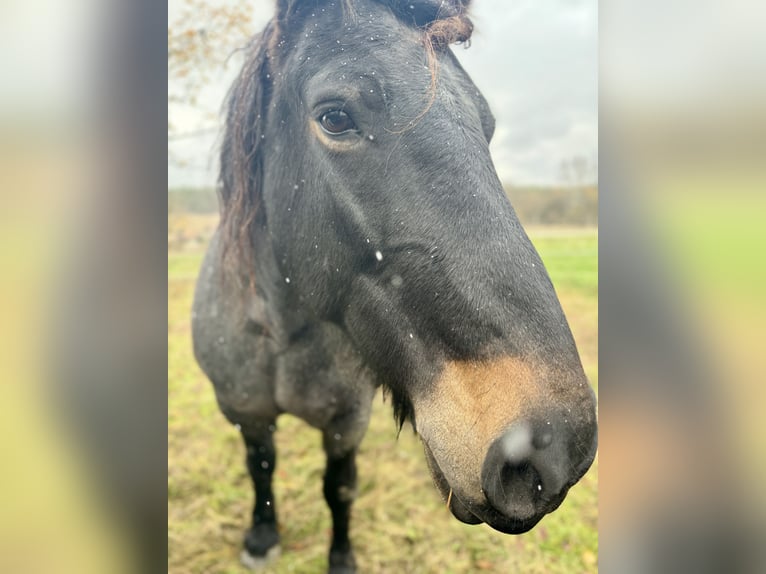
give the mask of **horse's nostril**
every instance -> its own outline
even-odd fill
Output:
[[[485,494],[491,506],[506,516],[519,520],[525,520],[537,515],[538,500],[541,494],[541,480],[537,471],[529,460],[517,463],[505,463],[494,472],[489,473],[484,482]]]
[[[503,489],[510,493],[512,497],[519,499],[527,499],[531,502],[538,498],[542,488],[541,478],[536,469],[529,461],[518,464],[512,464],[506,463],[501,472],[501,485]]]
[[[554,437],[554,429],[546,425],[535,425],[526,421],[517,423],[492,443],[487,453],[482,470],[482,484],[487,501],[496,510],[506,516],[518,520],[527,520],[546,512],[551,501],[556,499],[567,482],[567,469],[571,467],[566,449],[560,448],[568,441]]]
[[[536,434],[533,439],[533,446],[537,449],[543,449],[548,447],[552,443],[553,437],[553,433],[550,431],[543,431],[543,432]]]

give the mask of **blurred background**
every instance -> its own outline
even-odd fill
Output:
[[[766,180],[766,58],[761,31],[766,15],[763,4],[746,0],[730,2],[614,2],[600,6],[600,311],[601,421],[600,566],[607,572],[764,572],[764,459],[766,435],[759,412],[764,400],[763,354],[765,314]]]
[[[572,498],[528,537],[500,537],[484,528],[460,526],[437,503],[413,436],[404,431],[399,440],[382,402],[361,455],[360,476],[366,481],[355,514],[359,558],[373,571],[668,572],[761,572],[765,570],[763,380],[766,182],[766,52],[763,48],[764,8],[755,0],[643,2],[493,2],[476,0],[474,46],[457,54],[491,103],[500,127],[492,149],[499,172],[549,267],[578,340],[588,374],[599,389],[601,442],[597,471],[572,490]],[[4,468],[0,500],[0,572],[237,572],[236,554],[250,496],[237,439],[214,408],[211,391],[191,360],[186,316],[198,255],[214,221],[209,190],[214,181],[218,106],[238,59],[232,52],[261,22],[269,2],[222,3],[230,13],[216,16],[214,3],[169,3],[167,13],[150,1],[5,2],[0,10],[0,148],[0,354],[0,449]],[[300,423],[287,419],[281,434],[302,433],[293,453],[283,444],[285,476],[277,477],[277,496],[299,512],[284,510],[284,527],[292,529],[289,553],[295,572],[316,569],[326,544],[329,521],[319,495],[319,443]],[[378,457],[397,460],[409,479],[402,483],[374,469]],[[415,493],[423,493],[417,505],[400,505]],[[589,214],[598,205],[598,233]]]

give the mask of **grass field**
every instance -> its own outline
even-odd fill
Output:
[[[586,573],[597,572],[597,463],[573,490],[557,512],[544,518],[532,532],[521,536],[505,536],[485,526],[465,526],[452,517],[432,485],[420,444],[407,425],[398,440],[390,406],[377,394],[371,424],[358,456],[358,497],[353,510],[352,537],[360,573],[463,573],[467,572]],[[244,463],[244,448],[236,431],[217,410],[211,385],[198,368],[192,356],[189,318],[195,276],[203,254],[200,248],[168,251],[168,381],[169,403],[168,440],[168,573],[244,573],[238,561],[243,534],[249,522],[253,493]],[[278,453],[275,487],[283,556],[265,572],[325,573],[331,528],[329,512],[322,496],[323,455],[320,434],[295,417],[280,417],[276,437]],[[596,231],[547,230],[540,227],[529,232],[548,268],[577,341],[590,382],[597,386],[598,288]]]

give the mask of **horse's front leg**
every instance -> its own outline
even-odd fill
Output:
[[[272,488],[272,478],[275,467],[276,455],[273,439],[275,428],[275,420],[263,420],[240,426],[247,450],[246,462],[255,490],[255,501],[252,517],[252,525],[245,538],[241,560],[244,565],[253,569],[259,568],[279,555],[279,535],[277,531],[275,503]]]
[[[327,458],[326,472],[324,478],[324,496],[331,511],[333,523],[333,531],[329,557],[329,574],[353,574],[356,570],[355,560],[349,536],[349,529],[352,504],[355,498],[357,478],[355,458],[357,449],[356,445],[347,450],[338,446],[339,441],[337,432],[331,431],[325,431],[323,437],[323,443]]]

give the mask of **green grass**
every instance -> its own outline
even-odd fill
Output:
[[[593,385],[597,390],[598,380],[598,239],[596,232],[578,233],[569,236],[557,234],[551,237],[540,230],[540,234],[530,233],[530,236],[544,263],[558,294],[578,346],[585,371]]]
[[[597,236],[593,235],[566,238],[556,237],[531,237],[545,265],[558,292],[573,291],[590,300],[596,298],[598,293],[598,249]]]
[[[391,409],[378,394],[374,404],[372,420],[358,457],[359,495],[353,509],[352,537],[360,572],[420,573],[509,572],[564,574],[597,571],[597,465],[574,487],[558,511],[544,519],[532,532],[521,536],[505,536],[485,526],[466,526],[453,519],[432,484],[418,440],[407,425],[397,440]],[[244,463],[244,451],[237,433],[218,412],[212,388],[195,363],[191,351],[189,316],[195,275],[203,253],[170,253],[168,262],[169,330],[168,514],[169,574],[245,572],[238,562],[243,532],[248,525],[253,494]],[[283,556],[265,572],[325,573],[331,526],[329,513],[322,496],[323,455],[320,435],[297,418],[280,417],[276,438],[278,453],[275,487]],[[571,324],[589,377],[597,381],[597,243],[595,233],[573,237],[532,236],[549,270]]]
[[[184,280],[190,280],[193,282],[196,278],[202,259],[202,254],[198,253],[172,253],[168,255],[168,279],[177,283]]]

